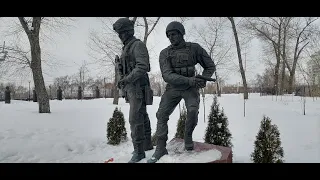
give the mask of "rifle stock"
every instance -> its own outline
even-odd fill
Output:
[[[118,55],[115,56],[115,61],[117,68],[118,72],[117,72],[119,75],[120,79],[118,81],[124,78],[123,68],[123,64],[122,66],[120,59]],[[123,85],[121,84],[117,84],[119,89],[120,89],[120,96],[124,98],[125,98],[125,95],[123,89]]]

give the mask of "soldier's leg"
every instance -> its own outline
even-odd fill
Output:
[[[168,138],[168,125],[167,123],[169,119],[169,117],[172,113],[182,98],[180,91],[172,89],[168,89],[170,90],[166,90],[161,98],[161,99],[158,110],[156,114],[157,120],[157,127],[156,132],[157,144],[155,152],[152,157],[152,158],[148,160],[148,163],[154,163],[160,159],[163,155],[168,154],[166,147],[166,142]]]
[[[144,133],[145,137],[144,144],[144,150],[147,151],[152,150],[153,148],[151,137],[151,126],[149,117],[147,111],[146,105],[144,101],[143,100],[142,105],[140,109],[140,113],[143,114],[144,126]],[[131,152],[134,153],[134,152],[135,151]]]
[[[140,90],[130,90],[126,92],[128,93],[127,94],[130,106],[129,115],[129,119],[131,134],[132,141],[134,149],[134,152],[132,157],[129,163],[134,163],[139,161],[144,158],[145,158],[145,153],[143,143],[145,138],[144,133],[144,120],[143,115],[140,110],[142,106],[142,99],[141,92],[137,92]]]
[[[183,98],[184,98],[187,110],[187,119],[185,125],[185,135],[184,133],[185,149],[188,150],[193,150],[193,137],[192,139],[193,132],[198,122],[199,105],[200,101],[200,97],[199,90],[195,88],[190,88],[192,89],[189,89],[183,93]]]
[[[140,113],[143,114],[144,126],[144,133],[145,137],[144,144],[144,150],[147,151],[152,150],[153,148],[151,137],[151,126],[149,117],[147,111],[147,107],[145,101],[142,101],[142,105],[140,109]],[[134,152],[135,151],[131,152],[134,153]]]
[[[144,133],[145,137],[144,144],[144,149],[145,151],[152,150],[153,148],[152,142],[151,139],[151,126],[149,117],[147,111],[146,105],[147,104],[143,103],[141,109],[141,113],[143,114],[144,124]]]

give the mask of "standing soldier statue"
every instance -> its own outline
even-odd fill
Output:
[[[194,149],[192,135],[198,121],[199,106],[200,100],[199,88],[204,88],[207,81],[215,81],[211,77],[215,71],[215,65],[212,59],[207,53],[199,44],[190,42],[185,42],[184,38],[185,32],[184,26],[180,23],[176,21],[169,23],[166,29],[166,35],[170,41],[171,45],[161,51],[159,59],[161,73],[164,80],[167,84],[164,94],[162,95],[158,110],[156,114],[157,120],[157,127],[156,132],[157,146],[152,158],[147,161],[149,163],[155,163],[163,156],[167,154],[166,144],[168,137],[168,123],[169,117],[182,99],[184,99],[187,110],[187,118],[185,126],[184,143],[186,150],[190,151]],[[197,75],[195,65],[199,63],[204,68],[202,75]]]
[[[118,82],[117,86],[121,89],[122,95],[130,105],[129,116],[129,121],[133,146],[134,150],[133,155],[129,163],[134,163],[138,162],[145,157],[145,152],[154,148],[151,141],[151,131],[150,120],[147,112],[146,105],[151,105],[153,101],[153,93],[150,87],[150,85],[148,73],[150,70],[149,56],[147,48],[145,44],[134,36],[134,23],[127,18],[119,18],[113,25],[113,29],[115,30],[124,46],[120,58],[116,58],[119,71],[120,80]]]

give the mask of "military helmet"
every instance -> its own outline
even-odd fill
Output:
[[[183,25],[182,24],[182,23],[175,21],[171,22],[167,25],[166,31],[166,35],[168,36],[168,32],[173,30],[177,30],[179,32],[183,35],[185,35],[185,29]]]
[[[117,20],[113,25],[113,30],[114,30],[118,33],[125,31],[132,30],[134,29],[134,25],[133,21],[132,21],[127,18],[121,18]]]

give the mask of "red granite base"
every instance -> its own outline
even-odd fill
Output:
[[[194,150],[197,152],[205,151],[214,149],[220,151],[222,155],[220,159],[216,160],[208,161],[208,163],[232,163],[232,149],[228,147],[218,146],[216,145],[199,142],[195,142],[194,140]],[[168,147],[173,146],[176,144],[180,144],[184,142],[184,140],[179,138],[173,138],[167,145]],[[207,158],[210,159],[210,157]]]

